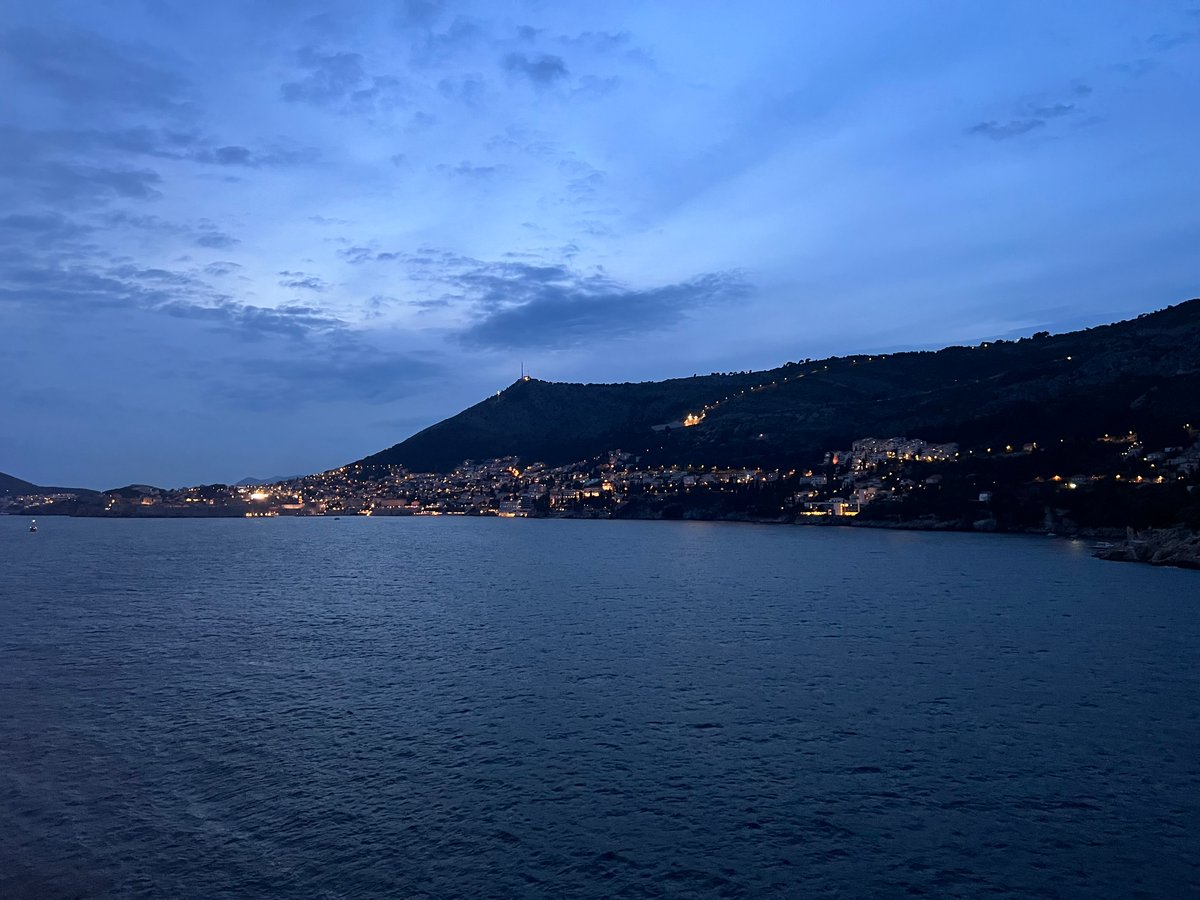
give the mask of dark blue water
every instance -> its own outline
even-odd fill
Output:
[[[34,536],[22,520],[0,518],[0,897],[467,897],[1184,896],[1200,890],[1200,574],[1094,561],[1083,546],[1054,540],[741,525],[452,519],[195,521],[44,520]]]

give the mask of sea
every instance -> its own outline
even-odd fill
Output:
[[[1086,543],[1052,538],[715,523],[439,518],[128,520],[43,518],[32,535],[25,519],[0,518],[0,898],[347,898],[1198,897],[1200,889],[1200,573],[1097,561]]]

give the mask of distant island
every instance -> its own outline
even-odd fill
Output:
[[[524,376],[508,388],[386,450],[331,471],[264,484],[206,485],[174,490],[138,485],[98,493],[36,486],[0,475],[0,510],[19,514],[108,516],[469,515],[748,520],[885,527],[1078,534],[1120,542],[1112,557],[1188,564],[1188,535],[1200,530],[1200,300],[1193,300],[1127,321],[1060,335],[1043,332],[1019,339],[925,351],[798,360],[768,371],[715,373],[652,383],[562,384]],[[1150,535],[1125,544],[1129,530],[1174,529],[1170,545],[1186,548],[1173,555],[1146,551]]]

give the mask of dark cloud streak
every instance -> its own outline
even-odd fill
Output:
[[[222,232],[216,231],[208,231],[199,234],[195,239],[195,245],[212,249],[229,249],[239,244],[240,240]]]
[[[279,282],[279,286],[297,289],[310,290],[316,292],[323,293],[328,291],[329,285],[323,280],[317,276],[301,272],[282,271],[278,274],[283,278]]]
[[[1014,120],[1002,123],[993,120],[978,123],[967,129],[967,134],[981,136],[1000,141],[1019,137],[1046,125],[1045,120],[1036,119]]]
[[[965,130],[967,134],[984,137],[997,141],[1014,139],[1046,127],[1049,121],[1071,115],[1077,112],[1077,104],[1057,102],[1046,104],[1036,104],[1026,107],[1022,116],[1005,121],[990,120],[977,123]],[[1072,86],[1071,94],[1079,98],[1091,94],[1091,87],[1078,82]]]
[[[751,288],[739,272],[709,273],[681,283],[639,290],[601,276],[582,277],[561,267],[530,267],[508,264],[501,273],[492,270],[465,274],[462,283],[477,291],[484,315],[460,334],[460,339],[466,346],[496,350],[533,348],[554,349],[594,343],[602,344],[650,330],[669,329],[700,308],[743,298],[749,295]]]
[[[514,52],[506,55],[503,61],[504,69],[511,74],[523,76],[539,87],[545,87],[567,77],[569,73],[563,58],[551,54],[529,55],[522,52]]]
[[[456,335],[465,346],[481,349],[552,348],[627,337],[648,328],[669,328],[700,308],[746,298],[753,289],[741,271],[709,273],[679,283],[651,288],[632,287],[608,276],[601,268],[584,274],[565,264],[522,261],[513,254],[503,261],[491,262],[425,246],[414,252],[384,251],[355,245],[339,252],[352,265],[383,263],[402,266],[411,282],[441,287],[441,296],[407,301],[422,312],[452,308],[462,309],[473,321]]]

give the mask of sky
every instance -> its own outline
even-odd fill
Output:
[[[0,35],[0,471],[39,483],[107,488],[135,482],[171,486],[323,471],[391,445],[514,382],[522,369],[547,380],[624,382],[774,366],[806,357],[927,347],[1101,324],[1200,296],[1200,5],[1195,2],[811,2],[406,0],[326,3],[7,0]]]

